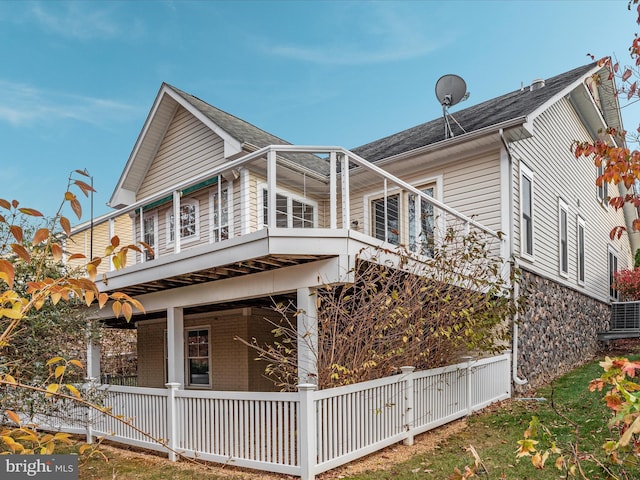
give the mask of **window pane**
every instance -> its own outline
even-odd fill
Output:
[[[584,229],[583,225],[578,225],[578,240],[577,238],[578,245],[578,279],[581,283],[585,281],[585,254],[584,250],[585,246],[584,233]]]
[[[143,236],[143,241],[147,244],[154,249],[156,248],[155,229],[155,217],[151,216],[149,217],[145,217],[143,223],[144,224],[143,229],[144,229]],[[145,250],[145,260],[152,260],[154,257],[154,253],[147,250]]]
[[[411,251],[416,251],[424,255],[433,256],[434,238],[434,210],[433,205],[421,197],[419,204],[416,200],[418,195],[410,194],[409,197],[408,214],[409,222],[409,247]],[[429,188],[421,190],[426,194],[433,197],[434,188]],[[415,218],[419,216],[419,219]]]
[[[523,176],[522,181],[521,204],[522,215],[521,236],[522,248],[524,253],[531,255],[533,254],[533,221],[532,198],[532,182],[530,178]]]
[[[568,228],[567,223],[567,214],[566,210],[562,209],[560,211],[560,260],[561,270],[564,274],[568,272],[568,245],[567,232]]]
[[[373,218],[373,231],[375,238],[389,242],[397,245],[399,242],[399,194],[386,197],[386,211],[385,208],[385,198],[377,199],[372,202]]]
[[[209,359],[189,359],[189,376],[190,384],[201,385],[209,385]]]

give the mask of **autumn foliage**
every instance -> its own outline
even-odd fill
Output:
[[[640,267],[633,269],[627,269],[621,270],[615,273],[614,282],[613,286],[620,294],[622,301],[636,301],[640,300]]]

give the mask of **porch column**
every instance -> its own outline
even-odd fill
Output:
[[[298,384],[317,384],[317,351],[318,347],[317,302],[317,292],[308,287],[304,287],[297,289],[297,329],[298,335],[297,342],[298,356],[297,360],[298,364]]]
[[[184,327],[183,308],[171,307],[167,309],[167,352],[168,356],[167,375],[168,383],[176,383],[184,386]]]
[[[87,327],[87,347],[86,370],[86,376],[88,381],[93,381],[101,383],[101,374],[100,365],[101,349],[99,341],[92,338],[90,324]]]

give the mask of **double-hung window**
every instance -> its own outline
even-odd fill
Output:
[[[229,189],[226,183],[220,183],[216,186],[215,186],[211,195],[212,215],[212,238],[213,242],[217,242],[228,239],[230,234],[229,229],[230,215],[229,204],[230,196]]]
[[[561,199],[559,199],[558,208],[558,230],[559,252],[559,271],[562,276],[567,276],[569,271],[568,236],[568,205]]]
[[[607,205],[609,193],[608,192],[608,182],[602,178],[600,185],[597,186],[598,190],[597,192],[599,201],[603,206]],[[602,177],[604,173],[605,169],[605,165],[601,163],[601,165],[597,167],[597,174],[598,178]]]
[[[309,199],[299,197],[291,193],[278,191],[276,194],[276,227],[281,228],[315,228],[317,221],[317,204]],[[269,195],[267,189],[263,187],[262,192],[262,224],[264,227],[268,226],[269,218]]]
[[[188,200],[183,200],[180,202],[179,215],[179,232],[181,241],[196,240],[199,236],[199,201],[192,199]],[[168,243],[173,243],[175,230],[173,209],[170,209],[167,213],[167,235]]]
[[[400,198],[400,194],[394,194],[372,200],[371,205],[371,211],[372,233],[375,238],[397,245],[400,243],[400,224],[399,220]]]
[[[534,254],[534,176],[532,171],[525,165],[521,163],[520,188],[520,243],[521,255],[528,257],[533,258]]]
[[[157,248],[158,228],[157,215],[155,212],[154,214],[143,216],[143,240],[153,251],[153,252],[146,249],[144,251],[145,261],[153,260],[155,257],[155,252]]]
[[[615,275],[618,270],[618,261],[617,252],[610,245],[608,248],[608,269],[609,291],[609,295],[612,300],[619,300],[619,293],[614,287]]]
[[[434,252],[434,208],[432,203],[416,194],[410,193],[408,197],[409,249],[424,255],[433,256]],[[434,196],[434,187],[420,188],[423,193],[432,197]]]
[[[585,222],[582,218],[578,216],[577,219],[576,244],[577,256],[577,281],[579,285],[585,285]]]
[[[201,386],[199,387],[211,386],[210,355],[210,344],[209,340],[210,336],[208,327],[203,329],[191,329],[186,331],[186,336],[187,350],[186,354],[187,368],[187,383],[191,386]]]

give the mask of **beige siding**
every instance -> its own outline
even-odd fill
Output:
[[[612,245],[618,253],[620,269],[626,267],[630,254],[627,240],[624,236],[620,241],[610,241],[609,232],[616,225],[625,225],[622,211],[616,212],[612,209],[601,205],[597,197],[597,189],[595,185],[596,169],[592,161],[585,159],[575,159],[569,148],[575,140],[591,140],[589,133],[584,129],[577,114],[566,99],[562,99],[534,121],[534,137],[511,143],[511,154],[514,159],[515,223],[515,251],[520,252],[519,162],[524,162],[534,173],[534,260],[521,259],[522,265],[538,274],[554,279],[604,301],[608,300],[608,245]],[[569,273],[567,278],[560,275],[559,268],[558,202],[560,197],[569,206],[568,223]],[[576,235],[578,214],[585,220],[586,277],[585,286],[577,285],[577,256]],[[617,188],[610,185],[610,195],[617,195]]]
[[[85,256],[87,260],[73,260],[68,263],[73,268],[79,268],[85,265],[88,261],[92,252],[94,257],[104,257],[107,247],[111,245],[110,227],[108,221],[103,221],[94,225],[93,230],[93,250],[91,247],[91,229],[88,228],[72,235],[67,241],[66,247],[68,255],[77,254],[81,254]],[[118,217],[114,220],[113,231],[115,236],[119,238],[121,247],[131,244],[133,239],[132,223],[128,213]],[[110,258],[103,258],[101,263],[98,268],[98,273],[101,274],[111,270],[110,262]],[[130,250],[127,259],[127,265],[131,265],[135,262],[134,251]]]
[[[255,361],[256,353],[235,338],[237,337],[249,340],[255,338],[264,343],[272,339],[272,325],[264,319],[274,314],[270,310],[239,309],[184,318],[185,330],[197,328],[210,329],[210,341],[212,385],[211,389],[223,391],[274,391],[274,384],[264,376],[265,363]],[[166,357],[165,349],[166,323],[161,321],[146,322],[138,323],[138,386],[163,388],[166,379]]]
[[[137,193],[137,198],[141,199],[162,191],[171,186],[194,177],[210,169],[224,161],[223,140],[183,108],[179,107],[170,125],[140,188]]]

